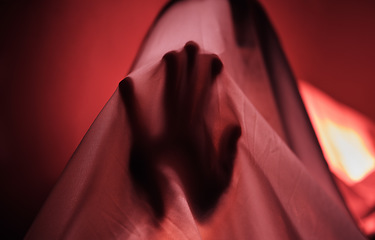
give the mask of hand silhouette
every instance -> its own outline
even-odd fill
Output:
[[[228,125],[222,132],[217,149],[215,149],[212,137],[204,117],[211,96],[210,92],[215,81],[222,69],[222,63],[216,55],[199,53],[199,47],[193,42],[188,42],[180,52],[171,51],[162,58],[165,64],[166,74],[163,99],[164,115],[164,125],[163,130],[158,136],[154,137],[146,131],[144,120],[140,117],[138,103],[134,90],[132,79],[127,78],[122,81],[119,86],[126,108],[128,119],[132,133],[132,145],[130,155],[129,169],[132,178],[153,210],[156,217],[163,218],[165,211],[163,190],[167,185],[167,180],[158,168],[159,164],[167,164],[174,168],[182,182],[187,199],[195,217],[199,219],[205,218],[215,206],[221,195],[229,185],[231,180],[238,141],[241,134],[241,129],[239,125]]]

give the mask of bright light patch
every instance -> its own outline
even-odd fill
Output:
[[[325,132],[323,138],[328,138],[324,141],[328,144],[324,148],[331,162],[332,167],[340,170],[348,176],[352,181],[357,182],[361,180],[371,172],[375,165],[375,156],[369,150],[359,134],[351,128],[339,125],[327,119],[323,119],[317,124],[321,124]]]
[[[375,139],[371,132],[375,133],[375,124],[361,114],[346,106],[337,102],[320,91],[304,82],[300,82],[300,88],[305,104],[325,157],[330,168],[333,173],[347,184],[352,185],[362,180],[375,170]]]

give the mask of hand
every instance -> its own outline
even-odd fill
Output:
[[[167,180],[158,168],[159,164],[167,164],[174,168],[182,182],[187,199],[196,218],[203,219],[214,208],[222,193],[226,190],[230,183],[237,149],[237,143],[241,133],[240,125],[228,125],[222,132],[217,150],[215,148],[210,130],[205,120],[205,115],[211,95],[211,89],[222,69],[222,63],[216,55],[210,54],[201,54],[197,45],[189,41],[180,52],[169,52],[163,58],[166,71],[165,85],[163,98],[164,112],[164,127],[162,133],[156,137],[152,137],[147,131],[144,122],[140,116],[138,102],[135,95],[132,79],[127,78],[121,82],[119,87],[125,103],[128,118],[132,133],[132,143],[129,166],[130,173],[134,182],[141,190],[153,210],[156,217],[161,218],[165,213],[163,190],[168,185]]]

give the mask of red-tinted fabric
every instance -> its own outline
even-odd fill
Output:
[[[177,1],[163,13],[149,33],[128,77],[124,79],[88,131],[26,236],[27,239],[169,239],[364,239],[347,210],[335,186],[319,149],[290,71],[272,30],[258,5],[239,1],[207,1]]]

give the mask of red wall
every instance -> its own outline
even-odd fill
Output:
[[[1,208],[0,221],[5,223],[0,225],[7,234],[22,236],[34,217],[49,191],[87,130],[101,109],[117,87],[118,82],[124,78],[146,32],[165,0],[110,1],[88,0],[66,0],[62,1],[2,1],[0,9],[2,21],[1,52],[1,69],[0,105],[2,111],[0,116],[0,176]]]
[[[284,1],[274,0],[260,0],[264,5],[271,19],[275,26],[296,76],[309,82],[341,101],[353,107],[375,120],[375,1],[369,0],[359,0],[355,1],[345,0],[313,0],[309,1],[289,0]]]

